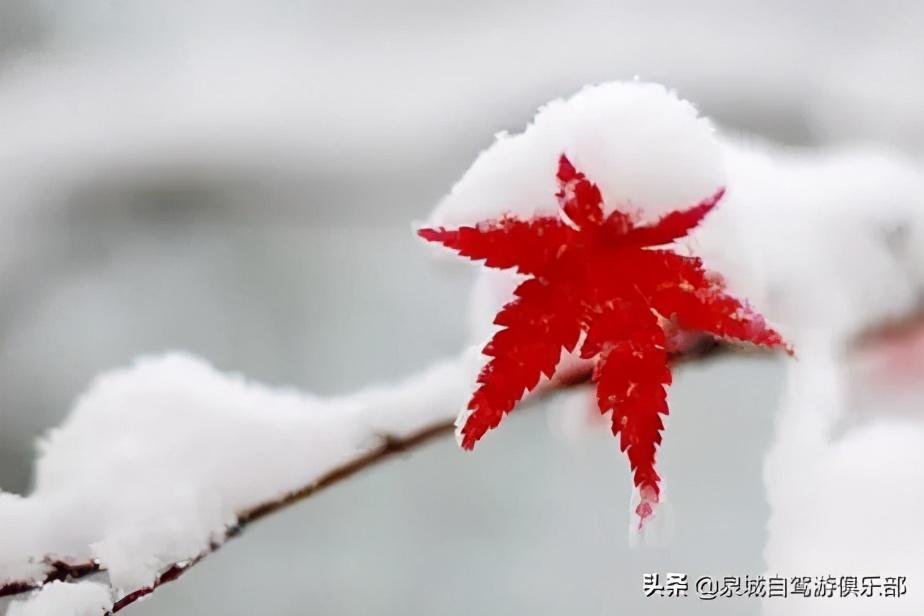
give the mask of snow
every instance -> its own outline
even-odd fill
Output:
[[[703,258],[709,268],[722,273],[733,292],[747,298],[797,346],[802,338],[813,339],[819,331],[843,343],[865,328],[913,310],[924,290],[924,176],[917,165],[905,158],[881,149],[862,147],[799,150],[726,138],[723,144],[730,180],[726,198],[692,235],[688,247]]]
[[[0,566],[5,581],[40,580],[44,570],[29,559],[42,554],[80,563],[94,557],[109,573],[110,581],[118,596],[149,585],[171,564],[195,558],[214,542],[220,542],[241,513],[314,482],[328,472],[380,445],[384,436],[402,436],[452,418],[465,392],[465,359],[438,364],[404,382],[337,398],[323,399],[290,389],[271,388],[249,382],[240,376],[221,373],[203,361],[182,353],[140,360],[131,367],[99,376],[63,423],[40,442],[34,491],[26,498],[3,494],[0,503]]]
[[[721,153],[709,120],[699,117],[694,106],[659,84],[636,82],[614,82],[586,87],[568,99],[554,100],[540,109],[531,124],[520,134],[500,133],[492,144],[475,161],[433,213],[428,226],[459,226],[506,214],[526,218],[535,215],[556,215],[558,211],[556,170],[560,154],[566,154],[573,164],[601,187],[606,212],[616,209],[638,209],[644,218],[652,218],[695,203],[713,194],[726,181],[722,172]]]
[[[777,415],[775,436],[765,463],[765,482],[771,511],[765,557],[767,575],[906,576],[911,584],[924,574],[917,555],[924,547],[920,524],[924,502],[912,487],[923,482],[921,448],[924,437],[924,391],[920,386],[920,367],[924,365],[924,353],[896,352],[894,341],[875,351],[880,375],[861,369],[853,345],[861,331],[918,310],[924,291],[924,174],[915,162],[881,149],[860,146],[798,151],[763,144],[732,142],[725,145],[731,179],[728,198],[695,235],[690,246],[705,256],[707,264],[724,273],[732,288],[748,298],[794,342],[799,359],[788,363],[787,387]],[[875,598],[766,601],[762,609],[768,615],[920,614],[924,606],[921,598],[911,594],[898,600]],[[881,385],[882,375],[916,370],[916,383],[897,396],[897,383]],[[882,356],[895,356],[887,365]]]
[[[788,616],[915,615],[924,611],[924,597],[914,591],[915,581],[923,578],[924,568],[919,555],[924,548],[924,535],[920,522],[924,513],[924,500],[917,488],[924,479],[924,415],[924,393],[918,372],[924,364],[924,344],[920,344],[915,355],[901,355],[903,369],[917,368],[917,383],[877,383],[876,372],[896,372],[893,343],[871,352],[874,358],[845,357],[823,339],[804,345],[799,362],[791,363],[787,389],[778,411],[776,433],[765,467],[765,480],[771,513],[764,556],[768,573],[784,572],[793,575],[875,576],[906,576],[909,595],[899,598],[845,598],[764,602],[763,614]],[[863,365],[870,362],[878,365],[874,371]]]
[[[70,583],[56,581],[46,585],[27,599],[11,603],[6,616],[102,616],[112,607],[110,592],[106,585],[92,582]]]

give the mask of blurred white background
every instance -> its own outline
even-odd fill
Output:
[[[539,104],[590,82],[638,77],[671,85],[723,125],[798,145],[872,139],[919,154],[924,146],[923,4],[908,1],[697,2],[386,2],[208,1],[0,0],[0,488],[18,493],[28,490],[35,437],[59,422],[94,374],[140,355],[181,347],[265,382],[335,394],[400,376],[462,347],[470,269],[432,263],[410,231],[498,131],[521,128]],[[760,472],[782,376],[775,360],[734,358],[683,368],[671,393],[674,411],[661,461],[677,520],[672,548],[630,551],[626,546],[628,474],[615,442],[605,432],[573,442],[549,435],[545,412],[523,412],[472,454],[464,455],[448,439],[401,462],[391,462],[256,526],[133,611],[137,614],[562,614],[757,614],[757,601],[644,600],[640,580],[646,570],[723,575],[760,574],[767,513]]]

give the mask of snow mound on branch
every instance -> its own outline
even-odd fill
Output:
[[[56,581],[47,584],[26,600],[12,602],[7,612],[7,616],[101,616],[112,608],[112,601],[109,589],[105,584],[88,582],[78,583],[67,583]]]
[[[722,140],[729,178],[727,196],[692,235],[688,246],[714,271],[721,272],[734,293],[747,299],[799,349],[800,342],[823,332],[833,340],[846,341],[865,328],[912,311],[924,295],[924,173],[911,159],[871,147],[797,149],[736,140]]]
[[[524,132],[512,135],[500,132],[494,144],[482,153],[435,210],[427,226],[459,226],[507,214],[525,219],[535,214],[554,215],[558,213],[556,170],[561,153],[601,187],[607,213],[616,209],[638,212],[645,220],[694,204],[710,195],[725,183],[721,154],[709,120],[699,117],[694,106],[661,85],[641,82],[614,82],[586,87],[568,99],[557,99],[542,107]]]
[[[89,545],[92,553],[109,570],[113,587],[126,591],[153,584],[157,574],[172,563],[195,557],[211,540],[220,540],[222,531],[235,522],[238,510],[302,485],[320,471],[347,460],[360,439],[359,427],[332,414],[320,413],[316,399],[289,391],[273,390],[218,373],[208,365],[187,356],[177,355],[139,362],[134,368],[113,372],[97,379],[66,422],[41,443],[34,498],[51,501],[55,510],[67,502],[72,516],[86,522],[77,529],[73,523],[59,525],[79,532],[65,548],[74,551]],[[325,438],[310,439],[312,434],[325,434]]]
[[[134,366],[99,376],[63,424],[40,443],[34,492],[26,498],[0,494],[0,581],[40,581],[46,572],[43,557],[81,564],[95,558],[108,573],[117,596],[152,585],[169,566],[191,560],[226,538],[227,531],[246,511],[309,485],[383,443],[387,437],[401,437],[452,418],[464,394],[464,359],[439,363],[406,381],[389,387],[372,388],[339,398],[321,398],[289,389],[270,388],[216,370],[203,361],[185,354],[139,360]]]

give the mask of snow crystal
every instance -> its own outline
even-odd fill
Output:
[[[47,584],[27,599],[12,602],[7,611],[7,616],[101,616],[111,609],[113,605],[109,589],[105,584],[91,582],[69,583],[56,581]]]

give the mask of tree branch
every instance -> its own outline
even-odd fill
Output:
[[[158,576],[153,585],[134,590],[117,600],[109,613],[113,614],[152,593],[161,586],[177,579],[196,564],[221,547],[227,540],[237,537],[251,524],[310,497],[323,489],[341,482],[364,470],[404,453],[410,452],[453,431],[453,420],[449,420],[425,426],[407,436],[382,435],[379,446],[342,465],[332,469],[304,487],[248,509],[238,515],[236,524],[226,529],[224,537],[194,558],[172,564]],[[71,563],[59,559],[45,563],[52,569],[43,580],[34,582],[12,582],[0,587],[0,597],[24,594],[53,581],[73,581],[106,571],[95,561]],[[704,336],[673,356],[672,363],[685,362],[711,356],[731,348]],[[536,390],[530,398],[536,398],[586,383],[590,378],[590,369],[584,366],[548,383]]]
[[[219,549],[225,542],[238,536],[250,525],[304,500],[324,489],[339,483],[366,469],[377,465],[401,454],[408,453],[453,432],[453,421],[445,421],[426,426],[407,436],[382,435],[380,445],[345,464],[332,469],[311,483],[297,490],[285,494],[276,499],[259,504],[240,513],[236,524],[226,529],[224,537],[194,558],[183,562],[174,563],[160,574],[153,585],[132,591],[116,601],[109,614],[118,612],[153,592],[163,585],[176,580],[196,564]],[[0,587],[0,597],[27,593],[53,581],[73,581],[106,571],[96,561],[69,563],[58,559],[46,563],[52,569],[41,582],[12,582]],[[924,322],[924,308],[898,321],[890,322],[864,332],[855,338],[856,348],[867,348],[906,334],[909,329],[921,327]],[[728,352],[747,353],[749,348],[724,344],[703,336],[671,358],[674,364],[698,360]],[[590,369],[582,368],[548,383],[531,397],[536,398],[586,383],[590,377]]]
[[[153,585],[134,590],[116,601],[108,614],[115,614],[168,583],[178,579],[196,564],[219,549],[225,542],[238,536],[250,525],[304,500],[326,488],[339,483],[366,469],[377,465],[401,454],[408,453],[453,432],[453,421],[445,421],[426,426],[407,436],[382,435],[379,446],[342,465],[332,469],[308,485],[241,512],[235,525],[228,528],[220,542],[213,542],[209,548],[190,560],[172,564],[158,576]],[[73,581],[106,571],[96,562],[69,563],[59,560],[47,562],[51,570],[41,583],[13,582],[0,587],[0,597],[27,593],[53,581]],[[855,338],[855,346],[864,348],[881,343],[886,343],[892,338],[924,324],[924,309],[898,321],[891,322],[863,332]],[[728,352],[743,353],[751,352],[748,347],[728,345],[704,336],[695,340],[686,348],[674,354],[671,362],[675,364],[699,360]],[[530,398],[536,398],[586,383],[590,378],[590,370],[585,367],[551,381],[536,391]]]
[[[362,471],[403,453],[408,453],[453,431],[453,421],[444,421],[427,426],[407,436],[399,437],[389,434],[382,435],[380,445],[347,463],[331,470],[306,486],[246,510],[239,514],[237,523],[227,529],[221,542],[217,542],[193,559],[172,565],[160,574],[153,585],[135,590],[115,602],[111,613],[118,612],[166,583],[174,581],[194,565],[222,546],[224,542],[241,534],[249,525],[310,497],[321,490],[345,480]],[[41,581],[13,581],[0,586],[0,598],[25,594],[54,581],[73,581],[106,571],[96,561],[72,563],[56,559],[49,559],[44,562],[50,570]],[[898,319],[886,322],[865,330],[854,338],[853,348],[859,350],[867,349],[905,337],[924,327],[924,306]],[[730,351],[746,354],[746,348],[721,344],[710,338],[703,337],[672,357],[673,363],[684,363]],[[536,397],[583,384],[591,378],[589,370],[584,369],[555,379],[532,396]]]

